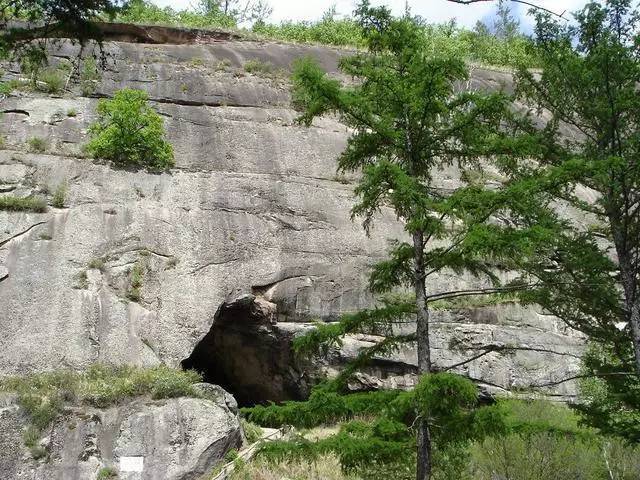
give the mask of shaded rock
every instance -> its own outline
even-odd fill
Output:
[[[191,355],[181,363],[183,368],[196,370],[202,373],[206,381],[219,384],[233,392],[240,405],[245,406],[268,401],[278,401],[306,398],[313,383],[309,375],[316,369],[296,358],[292,350],[291,343],[294,333],[279,329],[276,323],[276,305],[250,295],[244,295],[233,301],[223,304],[215,315],[213,325],[209,333],[199,342]]]

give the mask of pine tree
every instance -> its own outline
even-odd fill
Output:
[[[587,334],[594,345],[585,360],[585,375],[600,377],[588,389],[588,403],[582,408],[595,426],[637,440],[640,436],[640,380],[640,219],[640,97],[638,93],[640,74],[639,11],[627,0],[609,0],[603,4],[593,2],[576,14],[574,23],[565,23],[543,12],[537,14],[536,44],[542,64],[540,74],[520,68],[517,80],[520,99],[544,113],[540,147],[535,162],[521,163],[505,158],[502,166],[513,182],[523,184],[523,196],[536,199],[536,204],[525,215],[515,214],[512,225],[528,228],[536,224],[550,227],[543,241],[534,247],[535,255],[522,259],[519,266],[525,273],[525,281],[541,282],[542,286],[522,295],[525,300],[538,303],[573,327]],[[561,213],[570,211],[573,221]]]
[[[434,169],[457,163],[461,166],[478,166],[482,158],[495,154],[518,153],[528,143],[511,136],[519,124],[510,112],[510,98],[502,92],[484,93],[461,90],[460,85],[468,79],[468,70],[463,61],[454,57],[427,57],[426,38],[418,21],[409,17],[393,18],[386,8],[372,8],[365,0],[355,12],[364,33],[369,51],[342,58],[340,71],[356,80],[347,86],[330,77],[315,63],[309,59],[298,62],[294,74],[293,103],[302,111],[301,122],[309,126],[315,117],[334,113],[353,131],[339,160],[340,170],[362,172],[362,177],[355,191],[359,200],[352,212],[354,217],[362,217],[368,233],[377,212],[384,207],[391,207],[404,226],[410,242],[396,241],[387,260],[375,266],[370,283],[372,291],[379,294],[409,287],[414,294],[410,300],[388,299],[376,309],[345,316],[339,324],[322,326],[296,343],[302,351],[338,342],[343,335],[362,330],[384,332],[387,338],[373,347],[362,351],[357,361],[341,374],[343,379],[374,356],[388,354],[404,342],[416,342],[418,355],[418,372],[425,375],[433,371],[430,347],[429,301],[489,291],[427,292],[426,279],[448,268],[460,273],[466,271],[498,283],[495,271],[503,260],[512,256],[519,245],[517,241],[489,251],[483,248],[484,239],[496,230],[487,225],[495,207],[476,208],[473,199],[486,193],[482,186],[474,185],[452,196],[433,182]],[[417,416],[417,480],[432,478],[432,435],[429,416]],[[394,335],[393,323],[405,321],[409,316],[416,320],[416,334]],[[445,238],[449,246],[441,246]]]

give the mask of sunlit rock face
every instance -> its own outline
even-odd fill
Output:
[[[81,96],[78,84],[70,82],[71,93],[56,96],[19,92],[1,100],[0,129],[6,143],[0,153],[0,195],[40,195],[50,200],[60,184],[67,188],[64,208],[49,207],[47,213],[0,213],[0,375],[64,368],[82,369],[96,362],[147,366],[162,363],[179,366],[208,334],[235,331],[240,353],[252,354],[229,315],[223,328],[214,328],[217,310],[248,294],[274,305],[269,327],[250,333],[259,352],[261,332],[267,347],[276,337],[286,350],[290,339],[315,321],[335,321],[341,314],[374,305],[366,284],[371,265],[383,258],[390,239],[403,237],[402,227],[391,212],[383,209],[369,237],[350,218],[355,178],[336,174],[336,158],[345,146],[348,130],[335,119],[321,119],[308,129],[297,125],[290,104],[286,72],[297,57],[312,56],[334,73],[341,51],[325,48],[218,38],[161,44],[106,42],[106,68],[92,97]],[[432,344],[438,369],[464,361],[485,344],[520,347],[507,355],[492,353],[456,369],[492,392],[509,392],[561,380],[577,371],[583,340],[555,318],[536,308],[506,305],[435,312]],[[94,119],[97,100],[125,87],[147,90],[153,106],[165,119],[167,135],[175,150],[176,168],[162,174],[123,170],[82,157],[88,126]],[[353,383],[353,388],[410,387],[415,380],[415,350],[410,346],[390,359],[379,359]],[[298,397],[310,387],[295,365],[274,391],[260,387],[260,401]],[[341,351],[316,365],[325,373],[332,374],[363,346],[380,339],[361,334],[347,340]],[[510,88],[508,74],[475,68],[467,88]],[[476,279],[444,273],[428,284],[431,292],[480,284]],[[130,273],[136,263],[144,271],[139,301],[130,300]],[[459,174],[453,169],[436,172],[437,182],[448,189],[459,185]],[[562,399],[576,395],[573,383],[561,383],[542,391]],[[251,59],[270,63],[272,74],[249,74],[242,66]],[[78,54],[77,47],[62,43],[53,53],[53,62]],[[36,136],[47,140],[45,153],[29,153],[28,140]],[[230,336],[211,343],[234,355]],[[5,78],[15,78],[19,72],[9,66]],[[277,361],[289,363],[288,352]]]
[[[238,417],[224,403],[200,398],[182,398],[162,400],[145,398],[125,402],[105,410],[86,407],[68,410],[50,426],[38,444],[43,453],[41,458],[33,459],[24,444],[22,433],[27,424],[17,405],[10,404],[0,409],[0,465],[3,480],[83,480],[99,478],[100,470],[109,469],[119,474],[117,478],[148,480],[189,480],[199,478],[224,460],[224,455],[230,450],[242,446],[242,435]]]

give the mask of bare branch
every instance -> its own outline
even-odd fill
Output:
[[[527,1],[521,0],[510,0],[511,2],[520,4],[528,6],[534,9],[540,10],[548,13],[563,19],[564,20],[568,20],[564,17],[566,10],[559,14],[558,13],[543,7]],[[453,3],[461,4],[466,5],[483,2],[489,2],[495,0],[447,0]]]

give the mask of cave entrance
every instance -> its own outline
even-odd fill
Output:
[[[205,382],[219,385],[234,395],[240,406],[246,406],[306,398],[310,390],[307,369],[297,362],[291,347],[293,332],[280,328],[276,324],[277,311],[275,304],[251,295],[245,295],[231,302],[224,302],[216,312],[211,329],[198,343],[190,356],[181,362],[183,369],[193,369],[202,374]]]

